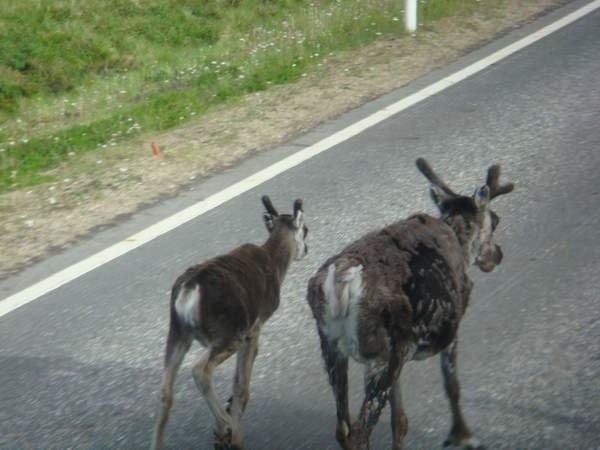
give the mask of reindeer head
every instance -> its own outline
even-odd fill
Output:
[[[498,196],[509,193],[515,188],[512,183],[499,185],[500,165],[492,165],[488,170],[486,183],[475,191],[472,197],[457,194],[442,181],[423,158],[419,158],[416,162],[418,168],[431,183],[430,193],[433,200],[439,209],[443,219],[452,226],[461,244],[466,251],[471,263],[476,264],[483,272],[490,272],[501,262],[503,254],[501,248],[495,242],[493,234],[499,222],[499,216],[489,208],[491,200]]]
[[[302,199],[296,199],[293,205],[293,214],[279,214],[273,205],[269,197],[265,195],[261,198],[266,211],[263,216],[265,225],[271,236],[278,234],[280,238],[289,243],[292,253],[292,258],[296,260],[300,260],[307,254],[308,248],[305,242],[306,237],[308,233],[308,229],[304,222],[304,216],[302,204]]]

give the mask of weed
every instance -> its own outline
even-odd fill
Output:
[[[282,0],[88,0],[84,7],[78,2],[59,0],[48,2],[22,0],[18,2],[0,1],[0,192],[44,182],[53,179],[50,170],[79,153],[102,150],[141,133],[169,129],[200,116],[213,105],[234,101],[244,95],[297,79],[326,55],[369,43],[380,37],[403,34],[401,2],[397,0]],[[479,0],[429,0],[420,2],[421,19],[424,23],[452,14],[471,14]]]

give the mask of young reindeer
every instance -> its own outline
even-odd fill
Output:
[[[336,402],[337,414],[336,438],[344,450],[369,450],[370,435],[389,399],[391,404],[391,420],[394,450],[401,450],[408,423],[402,406],[400,376],[403,365],[410,360],[421,360],[440,353],[445,390],[449,399],[453,425],[444,446],[458,446],[469,449],[481,448],[464,420],[459,402],[460,396],[456,362],[457,348],[457,329],[468,305],[472,284],[466,272],[469,265],[476,264],[483,272],[491,272],[502,260],[501,248],[495,244],[493,233],[500,219],[489,207],[490,200],[513,190],[513,184],[499,185],[500,168],[496,165],[489,168],[486,183],[471,197],[456,194],[434,172],[424,159],[417,159],[417,167],[431,183],[431,195],[441,214],[440,218],[417,214],[362,237],[325,262],[309,282],[307,298],[317,323],[323,357]],[[349,356],[365,366],[365,396],[357,421],[351,422],[348,399],[348,360]]]
[[[177,279],[172,289],[170,309],[170,325],[167,339],[160,407],[151,449],[160,449],[173,400],[173,386],[177,372],[193,340],[199,341],[208,350],[193,369],[194,379],[216,421],[215,434],[215,449],[244,449],[240,425],[240,420],[249,399],[249,385],[253,364],[258,351],[258,343],[261,327],[278,308],[280,300],[280,289],[291,261],[303,259],[307,252],[305,241],[308,230],[304,223],[302,201],[298,199],[294,203],[292,215],[278,213],[267,196],[263,196],[262,201],[266,210],[264,221],[269,234],[267,241],[261,246],[250,244],[242,245],[226,255],[222,255],[190,268]],[[232,395],[226,409],[218,402],[213,385],[213,370],[236,352],[237,362],[235,371]]]

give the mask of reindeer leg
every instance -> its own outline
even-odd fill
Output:
[[[349,438],[351,421],[350,417],[348,395],[348,358],[342,355],[337,349],[335,344],[330,342],[319,328],[319,334],[321,345],[322,354],[324,361],[330,384],[332,387],[336,403],[337,421],[336,434],[336,438],[342,448],[345,450],[351,449]]]
[[[363,401],[358,419],[353,423],[351,431],[351,437],[355,448],[365,450],[370,449],[370,436],[372,431],[377,423],[381,413],[385,406],[389,398],[392,381],[392,377],[386,365],[379,365],[369,364],[365,369],[365,397]]]
[[[151,449],[157,450],[162,446],[164,431],[169,417],[169,413],[173,403],[173,387],[178,370],[183,360],[185,355],[189,349],[192,341],[191,336],[182,333],[175,329],[172,322],[169,329],[166,348],[163,379],[161,387],[161,406],[157,418]]]
[[[391,420],[393,439],[393,450],[402,450],[403,446],[403,442],[408,430],[408,421],[403,408],[401,392],[401,378],[397,377],[394,381],[391,388]]]
[[[215,449],[242,448],[241,437],[239,431],[235,426],[230,416],[218,401],[214,388],[213,381],[213,374],[215,369],[222,363],[235,353],[236,349],[230,345],[225,347],[210,347],[201,359],[194,367],[192,372],[197,386],[205,399],[216,421],[215,435],[216,439],[215,444]]]
[[[452,417],[452,426],[448,437],[444,442],[444,446],[455,446],[470,450],[483,450],[485,447],[480,444],[466,424],[462,412],[460,404],[460,387],[457,375],[457,342],[455,339],[440,355],[442,372],[444,380],[444,386],[446,394],[449,400]]]
[[[258,346],[260,330],[257,330],[247,339],[243,343],[237,354],[236,371],[234,377],[233,394],[227,407],[227,411],[238,425],[242,415],[245,410],[249,397],[249,389],[252,370],[254,362],[258,352]]]
[[[365,372],[365,397],[363,402],[358,420],[352,425],[351,435],[356,448],[365,450],[370,448],[370,436],[372,431],[376,425],[383,410],[390,396],[390,392],[394,383],[399,377],[403,363],[409,350],[401,347],[398,351],[393,343],[388,363],[378,363],[373,362],[367,365]]]

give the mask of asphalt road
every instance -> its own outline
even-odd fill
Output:
[[[309,257],[292,266],[285,284],[282,306],[264,330],[252,383],[252,396],[243,426],[250,450],[334,449],[334,405],[322,367],[314,324],[303,296],[307,279],[326,257],[365,232],[420,210],[434,211],[428,199],[426,182],[414,167],[414,158],[424,155],[455,189],[470,193],[483,182],[486,166],[496,162],[503,164],[505,180],[517,182],[517,191],[494,202],[502,221],[497,234],[506,259],[491,275],[472,271],[475,284],[472,305],[462,325],[460,367],[465,415],[480,439],[492,449],[600,449],[600,183],[600,15],[597,11],[493,66],[159,238],[87,274],[0,319],[0,449],[145,448],[150,443],[168,316],[168,292],[174,279],[187,266],[247,241],[259,242],[265,238],[259,196],[268,192],[281,210],[290,209],[294,198],[303,197],[309,229]],[[442,387],[437,358],[409,365],[402,380],[409,422],[408,449],[439,448],[448,430],[449,414]],[[210,448],[211,420],[190,375],[190,366],[202,352],[197,345],[188,355],[176,385],[176,401],[167,431],[167,449]],[[389,448],[390,436],[387,409],[374,435],[374,449]],[[223,398],[229,393],[232,361],[217,372],[217,388]],[[355,412],[362,381],[358,367],[352,367],[352,391]]]

